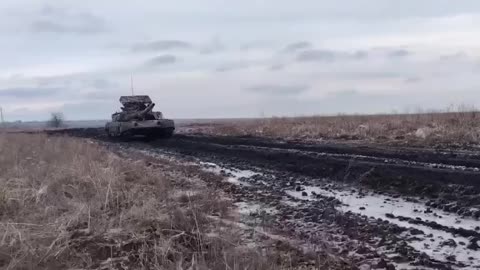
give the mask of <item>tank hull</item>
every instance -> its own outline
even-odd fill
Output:
[[[175,128],[174,121],[167,119],[159,119],[157,120],[131,121],[127,122],[114,121],[108,122],[105,126],[105,131],[109,137],[123,137],[142,136],[152,138],[168,138],[172,136],[174,132]]]

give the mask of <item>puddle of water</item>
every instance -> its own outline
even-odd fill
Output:
[[[341,210],[362,213],[372,217],[386,219],[385,215],[389,213],[397,216],[401,216],[413,218],[420,218],[424,221],[433,221],[445,226],[457,228],[464,228],[473,230],[480,225],[480,221],[472,218],[464,218],[452,213],[441,210],[431,208],[425,213],[428,207],[421,203],[411,202],[401,198],[394,198],[390,196],[369,193],[360,195],[357,190],[351,189],[351,191],[326,190],[322,187],[308,186],[304,186],[305,190],[301,191],[287,191],[287,194],[293,197],[304,200],[316,200],[311,196],[312,192],[325,196],[335,197],[345,204],[341,206]],[[302,196],[302,192],[307,192],[309,196]],[[360,210],[359,207],[364,207],[366,210]]]
[[[424,252],[432,258],[442,261],[446,261],[446,257],[450,255],[454,255],[457,262],[461,262],[467,265],[474,266],[480,266],[480,251],[471,250],[466,248],[470,240],[464,237],[454,235],[448,232],[431,228],[424,225],[413,224],[393,218],[388,218],[385,214],[392,214],[396,216],[401,216],[413,218],[420,218],[424,221],[434,221],[442,225],[458,228],[464,228],[473,230],[480,225],[480,221],[474,219],[461,217],[457,215],[440,210],[432,209],[425,214],[427,207],[421,203],[409,202],[402,198],[394,198],[389,196],[373,194],[372,193],[359,195],[358,191],[353,189],[349,191],[341,191],[312,186],[302,186],[304,190],[300,191],[291,190],[286,192],[288,196],[303,200],[316,200],[314,196],[311,196],[312,192],[325,196],[335,197],[343,203],[339,208],[345,212],[349,211],[362,214],[377,219],[387,220],[402,227],[411,228],[415,228],[423,231],[426,235],[418,235],[419,240],[413,240],[409,242],[411,246],[419,251]],[[457,247],[442,246],[441,243],[452,238],[457,243]],[[307,192],[308,196],[303,196],[302,192]],[[466,245],[459,245],[460,241]],[[434,237],[425,237],[430,234]]]
[[[200,162],[201,165],[203,165],[203,169],[210,172],[221,175],[226,175],[226,181],[237,185],[247,186],[251,186],[250,184],[244,181],[240,180],[242,178],[249,178],[259,174],[258,173],[248,170],[242,170],[230,168],[224,168],[214,163],[206,162]]]

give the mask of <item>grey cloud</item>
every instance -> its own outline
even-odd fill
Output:
[[[397,50],[393,50],[388,53],[388,56],[392,58],[399,58],[408,56],[412,53],[410,51],[403,49],[395,49]]]
[[[163,51],[179,49],[190,49],[194,46],[188,42],[179,40],[160,40],[158,41],[149,42],[145,43],[141,43],[137,44],[132,47],[132,51],[138,52],[151,51]]]
[[[56,8],[48,4],[45,4],[40,10],[40,14],[43,15],[47,16],[56,14],[56,13],[60,12],[64,13],[64,10],[59,8]]]
[[[63,24],[47,20],[40,20],[32,23],[31,28],[31,32],[37,32],[64,33],[87,34],[93,34],[97,33],[104,32],[104,27],[101,25],[92,24],[92,22],[87,23],[75,24]]]
[[[284,48],[285,53],[286,52],[295,52],[299,50],[308,49],[312,47],[312,45],[310,42],[302,41],[301,41],[299,42],[292,43],[288,45]]]
[[[304,85],[282,85],[267,84],[263,85],[258,85],[247,88],[248,91],[258,93],[272,95],[294,95],[302,93],[308,90],[310,86]]]
[[[324,62],[329,62],[334,61],[337,57],[336,53],[334,51],[326,50],[306,50],[308,51],[304,51],[297,55],[297,60],[303,62],[315,61]]]
[[[145,63],[146,66],[151,67],[159,66],[164,65],[172,64],[177,62],[178,60],[176,56],[167,54],[169,55],[162,55],[154,57],[149,60]]]
[[[360,92],[354,89],[345,89],[340,91],[330,92],[328,93],[329,97],[348,97],[360,95]]]
[[[411,76],[413,77],[409,77],[404,80],[405,83],[416,83],[421,81],[422,79],[421,77],[415,76]]]
[[[399,1],[371,0],[362,0],[346,2],[319,1],[315,0],[310,1],[304,0],[301,5],[295,4],[290,1],[265,1],[264,5],[259,5],[260,11],[264,12],[259,14],[259,9],[250,5],[248,9],[243,7],[238,4],[236,8],[241,8],[250,12],[241,17],[251,20],[292,20],[300,18],[304,19],[309,18],[321,18],[325,20],[350,20],[354,22],[358,20],[371,21],[376,23],[381,20],[400,20],[410,18],[426,18],[437,17],[474,12],[478,12],[479,6],[478,1],[472,0],[462,0],[460,5],[452,5],[450,0],[433,0],[415,1],[411,0]],[[285,14],[291,16],[278,16],[278,14]],[[275,11],[270,13],[267,11]]]
[[[73,120],[90,119],[110,119],[112,113],[120,108],[120,104],[118,101],[118,94],[115,99],[105,100],[99,100],[77,103],[67,103],[63,106],[62,110],[67,118]]]
[[[445,55],[440,56],[440,60],[443,61],[447,61],[445,62],[452,61],[458,61],[465,60],[469,59],[469,55],[464,52],[457,52],[457,53]]]
[[[352,57],[358,59],[363,59],[367,58],[369,54],[365,51],[359,50],[352,54]]]
[[[89,12],[74,12],[67,9],[56,8],[52,6],[46,5],[39,13],[39,14],[30,25],[30,31],[37,33],[58,33],[63,34],[67,33],[80,34],[94,34],[104,32],[107,30],[106,22],[101,18]]]
[[[60,86],[66,88],[70,87],[71,85],[74,81],[76,79],[75,76],[70,76],[66,75],[68,76],[51,76],[35,78],[35,81],[39,87],[58,87]]]
[[[97,100],[106,100],[110,101],[118,99],[119,92],[123,90],[120,85],[116,82],[102,78],[97,78],[94,77],[90,78],[86,78],[81,81],[80,87],[90,90],[82,96],[88,99]]]
[[[5,97],[16,98],[20,99],[27,98],[31,98],[46,97],[51,96],[55,94],[61,90],[58,88],[53,88],[31,87],[19,87],[17,88],[12,88],[0,89],[0,97]]]
[[[200,49],[200,53],[205,54],[210,54],[220,52],[225,50],[226,48],[226,47],[222,41],[217,37],[213,39],[207,44]]]
[[[74,100],[78,99],[97,100],[116,100],[119,94],[119,91],[128,91],[121,88],[120,84],[110,78],[108,74],[90,73],[79,73],[69,75],[38,78],[34,80],[39,87],[31,89],[51,89],[58,90],[54,93],[57,98],[60,96],[64,98]],[[43,93],[38,96],[48,96]],[[26,93],[25,97],[30,97]]]
[[[353,53],[330,50],[320,49],[313,49],[311,50],[307,50],[300,52],[297,56],[296,60],[300,62],[332,62],[340,59],[351,60],[360,60],[368,58],[368,52],[364,51],[357,51]]]
[[[251,64],[247,63],[227,63],[229,64],[225,64],[215,69],[215,71],[220,72],[228,72],[230,71],[243,69],[247,68],[251,66]]]
[[[114,83],[106,79],[101,78],[98,78],[90,80],[85,80],[84,82],[87,86],[91,86],[92,88],[99,89],[110,89],[118,87],[118,83]]]
[[[215,69],[216,72],[228,72],[230,71],[240,69],[237,67],[232,66],[224,65],[226,66],[222,66]]]
[[[120,86],[118,83],[113,81],[110,79],[105,79],[110,75],[107,73],[90,72],[92,73],[77,73],[66,75],[43,77],[34,78],[34,82],[41,88],[60,88],[64,90],[63,92],[69,92],[80,90],[89,90],[93,89],[98,90],[105,90],[116,89]]]
[[[319,98],[308,100],[303,100],[293,99],[287,96],[278,96],[275,100],[275,102],[265,101],[263,108],[269,115],[290,115],[294,114],[311,115],[335,115],[339,113],[379,113],[390,112],[394,109],[399,109],[398,105],[412,100],[405,96],[389,95],[379,95],[363,93],[355,89],[345,89],[347,90],[331,92],[323,98]]]
[[[285,65],[283,64],[275,64],[271,65],[268,69],[271,71],[274,71],[281,70],[285,68]]]
[[[357,71],[353,72],[342,72],[326,73],[330,75],[333,74],[341,78],[356,79],[375,79],[396,78],[402,78],[405,76],[404,73],[400,72],[384,71]]]
[[[239,47],[240,50],[242,51],[246,51],[260,49],[260,50],[267,49],[271,49],[271,48],[276,45],[270,41],[264,40],[254,40],[256,41],[251,41],[244,44]]]
[[[101,91],[89,92],[84,95],[84,97],[90,100],[94,100],[111,101],[117,100],[119,96],[119,92],[117,91],[114,92],[110,91],[106,91],[105,90]]]
[[[82,81],[82,87],[86,88],[91,90],[83,95],[85,98],[93,100],[106,100],[110,101],[118,99],[119,92],[121,88],[119,84],[106,79],[100,78],[93,78],[91,79],[86,79]]]
[[[374,70],[370,71],[353,71],[333,70],[331,71],[327,70],[322,71],[315,71],[310,73],[309,78],[333,80],[362,80],[367,79],[371,80],[384,79],[404,79],[411,75],[407,72],[397,71],[378,71]]]

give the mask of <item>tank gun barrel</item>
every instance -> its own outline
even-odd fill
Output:
[[[120,114],[118,120],[116,121],[122,121],[126,122],[127,121],[131,121],[136,119],[143,118],[149,113],[150,113],[155,105],[154,103],[151,103],[144,109],[140,111],[132,112],[125,112]]]
[[[155,103],[152,103],[150,104],[142,111],[138,114],[140,117],[144,117],[144,116],[152,111],[155,105]]]

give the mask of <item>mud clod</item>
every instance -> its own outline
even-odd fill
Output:
[[[456,261],[456,256],[454,255],[449,255],[445,258],[449,261]]]
[[[456,240],[450,239],[447,240],[440,243],[440,246],[444,246],[455,247],[457,246],[457,243],[454,241]]]
[[[423,235],[424,233],[422,230],[414,228],[411,228],[410,230],[410,234],[413,235]]]
[[[472,238],[470,241],[470,242],[467,246],[468,249],[475,250],[475,251],[479,249],[480,249],[479,245],[478,244],[479,239],[477,238]]]

